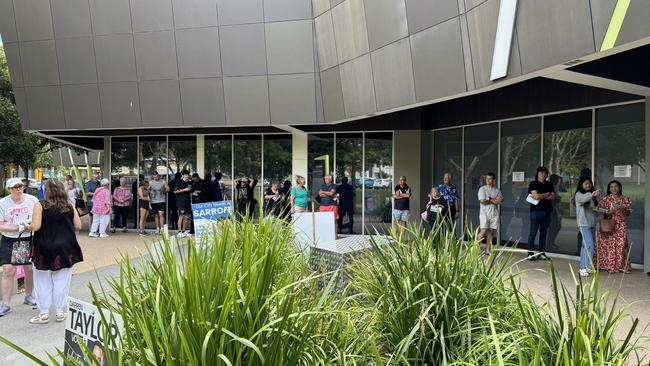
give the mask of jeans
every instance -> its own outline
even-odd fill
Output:
[[[117,228],[126,228],[127,226],[127,218],[130,206],[114,206],[114,227]]]
[[[535,239],[538,229],[539,231],[539,252],[545,252],[546,248],[546,242],[547,232],[550,225],[551,217],[551,212],[541,211],[530,211],[530,230],[528,240],[528,251],[533,252]]]
[[[580,262],[580,268],[582,269],[586,268],[593,269],[593,258],[595,242],[595,227],[579,227],[583,240],[581,249]]]

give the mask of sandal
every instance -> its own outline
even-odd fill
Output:
[[[34,324],[45,324],[49,322],[49,316],[47,315],[38,315],[36,316],[35,316],[29,320],[29,323]]]
[[[65,313],[57,313],[56,316],[56,322],[61,322],[65,321],[66,317]]]

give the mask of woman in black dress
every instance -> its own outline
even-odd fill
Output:
[[[76,238],[75,230],[81,230],[81,222],[77,211],[69,201],[62,182],[51,179],[46,182],[45,195],[40,214],[34,214],[34,221],[32,226],[35,232],[34,243],[34,280],[39,314],[31,319],[29,323],[38,324],[48,323],[50,308],[54,301],[57,322],[64,322],[72,273],[72,266],[76,263],[83,261],[83,255]]]

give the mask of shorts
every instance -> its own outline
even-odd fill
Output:
[[[492,215],[480,214],[479,217],[480,225],[480,229],[498,229],[498,215]]]
[[[308,209],[306,207],[302,207],[300,206],[294,205],[294,212],[297,213],[303,213],[308,212]]]
[[[166,211],[166,207],[165,202],[161,202],[157,203],[152,203],[151,206],[152,207],[152,211],[156,212],[163,213]]]
[[[143,200],[139,201],[139,208],[144,209],[148,210],[147,211],[151,210],[149,201],[141,201]]]
[[[410,218],[410,211],[408,210],[400,210],[394,209],[393,212],[393,216],[396,221],[401,221],[405,222],[409,220]]]
[[[179,216],[184,216],[190,218],[192,217],[192,213],[191,209],[185,208],[179,208],[177,211]]]
[[[338,207],[334,205],[328,206],[323,206],[321,205],[319,209],[320,212],[333,212],[335,220],[338,220],[339,218]]]

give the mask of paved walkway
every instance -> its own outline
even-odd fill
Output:
[[[98,285],[97,277],[102,278],[119,274],[116,259],[120,259],[120,252],[135,257],[145,252],[146,242],[151,242],[152,237],[144,241],[134,233],[125,234],[118,233],[105,240],[79,236],[84,252],[85,262],[76,266],[70,296],[86,301],[90,300],[88,284]],[[7,337],[17,344],[24,347],[41,359],[46,359],[46,353],[55,353],[57,348],[63,349],[64,323],[52,323],[45,325],[28,325],[28,319],[36,313],[30,307],[22,304],[23,296],[14,296],[12,303],[13,312],[0,319],[0,335]],[[650,305],[650,278],[637,269],[631,274],[601,274],[601,289],[615,291],[620,288],[619,297],[624,304],[632,304],[629,309],[629,315],[640,318],[639,333],[650,337],[650,312],[646,310]],[[523,261],[517,266],[523,270],[527,270],[522,277],[522,285],[532,291],[540,302],[552,300],[552,294],[548,264],[539,261],[534,263]],[[21,355],[3,344],[0,344],[0,365],[34,365]],[[570,266],[575,270],[578,263],[572,260],[555,259],[554,262],[563,283],[571,290],[573,286],[573,279]],[[627,324],[631,324],[631,320],[627,319]],[[646,349],[645,354],[650,355]]]

